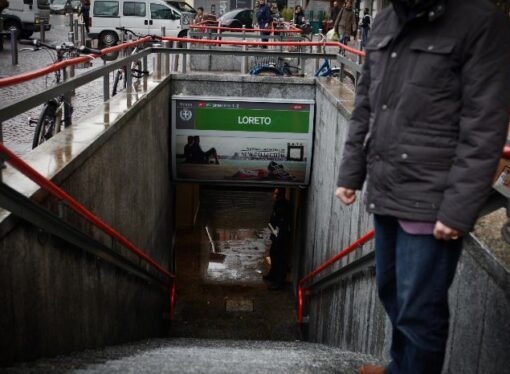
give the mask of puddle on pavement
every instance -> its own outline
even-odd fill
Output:
[[[207,260],[202,262],[208,265],[204,275],[206,283],[224,283],[248,285],[263,284],[262,276],[267,272],[269,265],[266,259],[268,255],[271,242],[269,238],[270,234],[269,229],[265,228],[263,229],[215,229],[212,233],[214,244],[214,249],[209,244],[205,260]]]

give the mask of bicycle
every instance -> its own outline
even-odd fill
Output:
[[[71,125],[73,108],[71,101],[63,95],[53,99],[45,103],[37,120],[29,117],[29,126],[33,127],[35,124],[35,130],[32,145],[32,149],[46,141],[62,130],[62,129]],[[28,41],[20,41],[19,43],[25,45],[31,45],[33,48],[21,48],[20,51],[37,51],[43,49],[50,51],[55,51],[55,55],[51,54],[54,64],[81,54],[101,54],[100,50],[93,49],[82,46],[76,48],[73,43],[66,42],[56,45],[50,45],[42,42],[39,40],[35,39]],[[65,72],[65,68],[55,70],[55,83],[59,84]]]
[[[280,57],[276,58],[269,57],[265,57],[260,60],[253,65],[250,69],[249,74],[252,75],[258,75],[266,73],[269,73],[273,75],[284,76],[299,75],[300,67],[290,65],[285,59]]]
[[[123,79],[123,88],[126,89],[127,87],[127,80],[125,79],[127,66],[123,66],[117,70],[114,74],[114,78],[112,90],[112,97],[116,95],[118,91],[119,82]],[[140,61],[133,61],[130,67],[132,76],[137,79],[149,74],[149,72],[142,69]],[[123,40],[128,40],[129,35],[131,35],[138,39],[144,37],[144,36],[136,33],[131,30],[124,27],[118,27],[115,29],[122,32],[124,36]],[[134,55],[141,50],[141,43],[132,49],[130,55]]]

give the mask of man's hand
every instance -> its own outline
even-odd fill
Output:
[[[336,190],[335,195],[342,203],[346,205],[350,205],[355,202],[356,198],[356,194],[354,190],[342,187],[338,187]]]
[[[441,222],[440,221],[436,221],[436,223],[433,232],[434,237],[439,240],[455,240],[459,239],[462,235],[465,235],[463,233],[455,229],[449,227],[445,225]]]

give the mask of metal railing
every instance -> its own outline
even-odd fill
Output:
[[[49,194],[54,197],[63,202],[80,216],[109,236],[147,263],[160,274],[166,278],[167,282],[165,285],[169,292],[170,310],[170,319],[173,321],[175,301],[176,276],[168,271],[159,264],[144,252],[119,233],[105,223],[93,214],[82,205],[54,183],[43,176],[13,153],[0,142],[0,157],[3,162],[7,162],[13,167],[38,185]]]
[[[331,258],[315,269],[307,274],[298,282],[297,291],[297,309],[298,307],[297,316],[297,323],[300,324],[303,322],[304,297],[310,290],[310,288],[304,288],[304,284],[311,280],[323,271],[328,268],[335,263],[343,258],[347,255],[360,247],[364,244],[371,240],[375,235],[374,231],[371,231],[366,234],[351,244],[336,255]]]

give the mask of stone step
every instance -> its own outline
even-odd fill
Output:
[[[268,373],[291,374],[302,373],[325,374],[333,373],[340,374],[356,374],[359,366],[364,363],[380,364],[376,359],[367,355],[344,351],[325,345],[296,341],[290,342],[230,340],[182,339],[153,339],[136,343],[109,347],[102,350],[87,351],[65,356],[28,363],[5,369],[5,373],[59,373],[65,371],[76,371],[80,373],[175,373],[183,374],[190,373],[224,374],[237,373],[252,373],[263,374]]]

